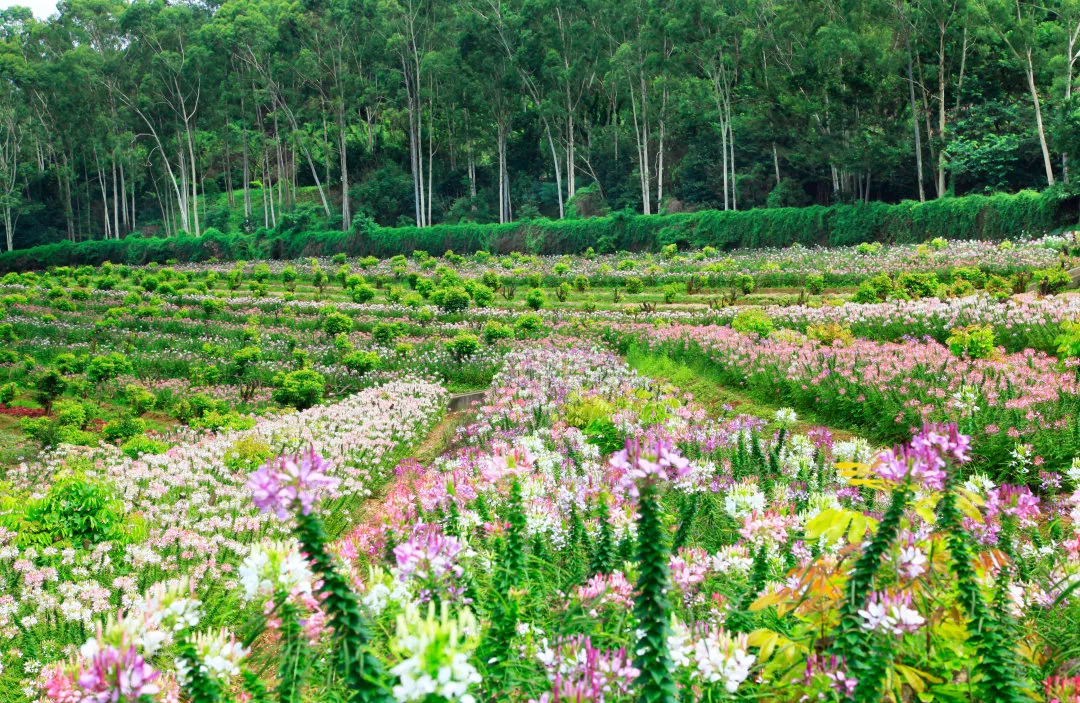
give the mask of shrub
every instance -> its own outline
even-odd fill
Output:
[[[1052,268],[1036,271],[1034,275],[1034,280],[1038,286],[1039,293],[1043,295],[1050,295],[1060,293],[1072,286],[1072,279],[1066,270],[1059,268]]]
[[[78,471],[62,475],[52,484],[44,497],[26,502],[22,510],[6,517],[5,521],[13,519],[21,543],[55,547],[59,543],[82,547],[87,543],[93,544],[116,539],[122,536],[124,522],[123,503],[110,485],[101,480],[89,478]]]
[[[372,338],[374,342],[384,345],[390,345],[399,333],[399,328],[397,323],[377,323],[372,330]]]
[[[542,290],[538,288],[532,288],[526,295],[525,301],[527,306],[534,310],[538,310],[544,307],[545,303],[544,295]]]
[[[276,387],[272,394],[272,399],[280,404],[292,406],[299,410],[307,409],[317,404],[322,400],[325,388],[325,378],[319,373],[310,369],[303,369],[292,372],[276,374],[273,380]]]
[[[201,307],[207,318],[224,310],[225,306],[225,302],[218,298],[208,298],[203,299],[201,302]]]
[[[370,351],[356,351],[345,356],[342,361],[343,365],[352,372],[360,376],[363,376],[378,366],[380,359],[377,353]]]
[[[154,406],[156,399],[153,393],[141,386],[133,384],[126,385],[124,393],[126,402],[134,413],[141,414],[149,410]]]
[[[579,274],[573,278],[573,287],[579,292],[583,292],[589,289],[590,285],[589,280],[586,276]]]
[[[733,319],[730,326],[736,331],[743,334],[748,334],[752,333],[762,337],[766,337],[773,331],[773,325],[772,321],[764,311],[759,308],[754,307],[739,312]]]
[[[108,441],[113,442],[120,440],[125,440],[134,436],[143,434],[146,429],[145,422],[141,419],[128,414],[124,416],[109,422],[102,429],[102,436]]]
[[[85,406],[79,401],[70,399],[68,400],[60,400],[55,405],[54,411],[57,422],[62,426],[67,426],[79,429],[83,428],[86,424],[88,415]]]
[[[120,448],[123,453],[133,460],[138,458],[142,455],[156,455],[161,454],[169,449],[169,445],[165,442],[155,440],[141,434],[132,437],[123,443]],[[226,457],[226,465],[228,461]]]
[[[856,246],[856,252],[861,255],[868,256],[875,255],[879,253],[882,247],[881,242],[862,242]]]
[[[86,378],[93,383],[99,383],[113,379],[121,375],[132,373],[132,364],[126,356],[118,352],[113,352],[106,355],[93,357],[86,368]]]
[[[493,289],[485,285],[479,284],[473,287],[472,296],[477,307],[489,307],[494,301],[494,293]]]
[[[874,303],[883,301],[889,298],[893,293],[895,289],[895,285],[890,277],[886,274],[879,274],[869,279],[863,280],[860,284],[852,301],[859,303]]]
[[[667,284],[663,290],[664,302],[670,304],[676,300],[679,294],[679,287],[674,284]]]
[[[823,274],[817,273],[811,273],[806,276],[805,282],[805,286],[808,292],[813,295],[819,295],[825,291],[825,279]]]
[[[851,329],[838,323],[824,323],[816,325],[810,325],[807,330],[807,336],[812,339],[818,340],[824,345],[831,346],[839,342],[841,346],[846,346],[855,340]]]
[[[644,289],[644,285],[641,279],[635,276],[636,277],[631,277],[626,280],[626,289],[629,294],[640,294]]]
[[[17,386],[13,381],[0,386],[0,404],[6,405],[12,402],[17,393]]]
[[[447,349],[456,360],[460,361],[474,354],[479,348],[480,344],[476,335],[462,333],[449,340],[444,342]]]
[[[351,298],[354,303],[363,304],[372,301],[377,296],[377,291],[371,286],[365,283],[363,283],[351,288],[350,293]]]
[[[752,293],[755,288],[755,280],[751,275],[743,273],[737,273],[732,280],[732,289],[745,295]]]
[[[333,337],[340,333],[349,334],[353,329],[353,320],[344,314],[335,312],[328,315],[323,319],[322,329],[328,336]]]
[[[987,325],[973,325],[953,329],[945,342],[955,356],[964,356],[975,359],[988,359],[993,357],[996,352],[994,336],[992,328]]]
[[[509,326],[494,320],[490,320],[485,323],[483,330],[484,341],[488,344],[493,344],[501,340],[513,337],[513,330]]]
[[[566,281],[560,283],[556,289],[556,296],[559,302],[565,302],[569,297],[571,290],[571,286]]]
[[[453,288],[440,289],[441,299],[437,303],[444,312],[448,314],[456,314],[464,312],[469,306],[470,297],[467,291],[462,287],[451,287]]]
[[[543,320],[539,315],[533,314],[524,314],[517,318],[514,325],[515,337],[519,339],[525,339],[537,337],[543,332]]]
[[[957,267],[952,271],[953,280],[964,280],[969,282],[976,288],[981,289],[986,285],[987,279],[987,275],[981,269],[974,267]]]
[[[896,282],[897,288],[901,289],[909,296],[916,299],[934,296],[938,290],[939,282],[936,275],[932,273],[903,272],[898,277]]]
[[[996,275],[992,275],[988,277],[985,287],[986,292],[991,295],[997,300],[1001,301],[1009,298],[1013,291],[1013,286],[1006,278]]]

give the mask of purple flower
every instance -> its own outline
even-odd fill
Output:
[[[253,503],[263,512],[273,511],[279,519],[287,519],[289,512],[299,504],[302,515],[309,515],[313,505],[323,491],[333,491],[341,481],[325,474],[331,465],[311,447],[306,454],[273,458],[249,476],[248,487],[252,491]]]
[[[853,695],[858,680],[847,673],[846,660],[831,656],[827,658],[823,655],[812,654],[807,658],[805,674],[799,682],[810,685],[815,676],[822,676],[830,683],[830,687],[846,699]]]
[[[959,433],[955,424],[946,425],[928,424],[905,445],[900,445],[880,453],[875,460],[875,469],[879,476],[893,482],[900,483],[908,479],[928,490],[942,490],[947,476],[946,469],[950,460],[960,464],[969,462],[970,437]]]
[[[611,467],[622,473],[622,484],[628,488],[632,496],[638,496],[637,487],[644,484],[650,485],[666,481],[676,481],[689,474],[689,460],[681,456],[669,439],[659,439],[649,442],[628,438],[624,449],[613,454],[609,461]]]
[[[159,692],[159,688],[154,682],[161,676],[137,652],[133,645],[125,650],[110,646],[98,651],[78,677],[77,682],[85,694],[82,700],[86,703],[118,703],[122,701],[137,701],[144,696],[153,696]]]

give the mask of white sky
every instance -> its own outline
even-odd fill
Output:
[[[56,8],[56,0],[0,0],[0,9],[5,9],[14,5],[18,5],[30,8],[37,19],[44,19],[54,13]]]

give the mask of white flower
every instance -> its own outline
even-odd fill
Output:
[[[1071,480],[1074,485],[1080,486],[1080,457],[1075,457],[1066,472],[1067,477]]]
[[[775,416],[775,421],[779,424],[785,427],[792,427],[797,421],[797,415],[794,409],[789,407],[784,407],[777,410]]]
[[[300,554],[296,545],[279,542],[255,544],[237,571],[240,583],[244,591],[244,598],[249,601],[257,596],[269,596],[280,590],[287,593],[297,590],[304,594],[310,594],[312,590],[312,573],[307,563]]]
[[[755,482],[751,481],[735,484],[724,498],[724,509],[731,517],[742,518],[755,512],[760,512],[764,510],[766,505],[766,497],[760,490]]]
[[[392,689],[395,699],[402,702],[424,700],[433,696],[448,701],[474,703],[474,697],[468,692],[470,687],[481,682],[482,677],[468,659],[477,645],[477,628],[475,620],[470,611],[465,610],[456,618],[450,616],[448,603],[443,601],[439,617],[435,616],[435,605],[430,603],[426,617],[421,616],[415,605],[409,604],[398,618],[396,635],[391,644],[392,649],[404,658],[389,671],[400,680]]]

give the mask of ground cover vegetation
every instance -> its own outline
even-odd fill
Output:
[[[1032,239],[738,250],[687,249],[564,256],[416,251],[398,256],[86,265],[7,273],[0,282],[0,699],[15,701],[577,701],[855,700],[860,701],[1074,701],[1080,693],[1080,370],[1080,293],[1076,292],[1077,239],[1070,234]]]

